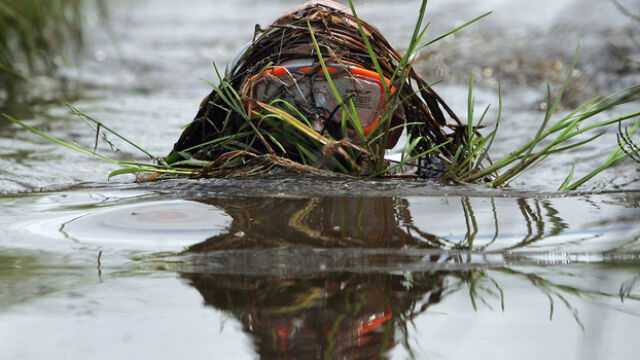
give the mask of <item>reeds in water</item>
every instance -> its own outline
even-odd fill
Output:
[[[589,121],[630,99],[623,96],[640,88],[636,86],[608,96],[593,98],[561,117],[555,113],[570,80],[579,52],[578,48],[562,89],[554,100],[548,89],[548,108],[537,132],[521,146],[500,159],[490,160],[489,153],[502,119],[502,102],[501,95],[495,129],[484,137],[479,132],[488,112],[487,107],[477,120],[474,107],[473,76],[469,86],[467,120],[464,124],[430,86],[412,68],[418,51],[488,15],[483,15],[430,41],[423,41],[429,27],[425,20],[427,0],[423,0],[406,53],[402,54],[394,49],[375,28],[360,19],[350,0],[350,11],[316,4],[285,15],[261,33],[224,76],[215,67],[218,83],[209,82],[213,90],[203,103],[195,120],[187,127],[167,158],[155,157],[92,117],[73,107],[72,111],[95,126],[97,131],[108,132],[132,144],[148,156],[152,162],[148,163],[118,161],[97,153],[89,148],[54,139],[6,115],[9,120],[65,146],[123,167],[109,175],[146,172],[205,177],[244,176],[269,173],[276,169],[350,176],[366,176],[373,177],[406,175],[409,168],[414,176],[434,177],[462,184],[483,184],[493,187],[502,187],[553,154],[569,151],[597,139],[604,127],[635,119],[635,124],[625,133],[619,145],[602,165],[576,181],[572,168],[559,190],[573,190],[599,173],[627,158],[637,156],[638,148],[624,145],[640,125],[640,111],[605,120]],[[328,120],[296,101],[287,101],[282,97],[256,98],[253,88],[257,80],[284,61],[299,58],[301,54],[311,54],[313,61],[308,70],[289,83],[282,83],[281,91],[295,90],[299,82],[323,77],[338,104],[331,115],[340,110],[340,121],[328,126]],[[376,71],[384,88],[384,105],[374,128],[365,133],[352,97],[341,94],[336,87],[328,64],[352,64]],[[385,157],[393,132],[404,131],[408,134],[400,161],[392,162]],[[586,133],[596,133],[584,140],[573,140]],[[402,114],[402,121],[397,120],[397,114]]]

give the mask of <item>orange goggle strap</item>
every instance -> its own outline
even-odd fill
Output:
[[[341,72],[347,71],[354,75],[357,75],[366,78],[374,79],[380,82],[384,81],[388,87],[390,84],[390,80],[385,77],[381,78],[378,73],[358,66],[351,65],[347,67],[339,68],[341,67],[331,66],[327,66],[327,71],[331,74],[337,74]],[[286,68],[281,66],[277,66],[265,71],[259,78],[264,78],[267,74],[275,76],[279,76],[289,74],[298,74],[302,75],[307,73],[311,70],[311,66],[306,66]],[[380,117],[370,125],[362,130],[366,136],[377,127],[380,121]],[[259,75],[255,75],[250,78],[251,83],[255,81]],[[395,87],[391,86],[390,91],[392,95],[395,91]],[[321,68],[315,73],[319,74],[323,74],[324,72]],[[384,97],[384,88],[381,86],[381,96]]]

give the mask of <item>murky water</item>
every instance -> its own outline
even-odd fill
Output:
[[[4,122],[0,125],[0,359],[226,358],[302,359],[306,358],[531,359],[545,358],[602,359],[634,358],[637,354],[636,335],[640,330],[640,203],[638,163],[625,162],[591,182],[579,193],[554,193],[575,160],[577,174],[598,165],[615,146],[615,129],[611,129],[593,145],[552,160],[503,190],[449,186],[431,182],[390,180],[378,181],[317,178],[275,178],[220,180],[170,180],[137,184],[127,177],[105,180],[112,167],[55,146]],[[579,40],[583,40],[581,59],[565,107],[640,82],[640,71],[610,53],[609,42],[627,50],[630,57],[640,58],[626,34],[640,30],[607,1],[544,1],[529,5],[513,1],[459,1],[430,1],[431,37],[491,9],[493,16],[425,52],[418,68],[430,81],[446,80],[436,88],[457,113],[466,113],[466,84],[473,70],[479,78],[476,107],[497,102],[497,81],[503,82],[505,117],[495,150],[498,157],[533,134],[544,115],[545,82],[558,86]],[[214,79],[210,60],[225,64],[236,49],[251,38],[254,23],[268,24],[295,1],[193,1],[186,5],[164,0],[116,3],[110,24],[111,35],[96,23],[81,71],[69,70],[74,105],[113,126],[156,154],[167,154],[209,87],[197,78]],[[60,105],[63,94],[40,94],[28,104],[9,104],[3,110],[57,136],[91,144],[94,134]],[[377,1],[361,4],[361,14],[401,48],[410,34],[416,1]],[[639,107],[636,102],[606,116]]]

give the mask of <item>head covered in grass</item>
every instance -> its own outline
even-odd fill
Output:
[[[632,99],[640,85],[632,86],[604,97],[594,97],[563,116],[555,116],[577,62],[579,45],[562,87],[554,99],[549,85],[547,92],[548,107],[536,133],[502,158],[492,161],[488,156],[502,118],[502,100],[500,86],[498,113],[494,129],[484,137],[478,132],[489,110],[488,105],[478,119],[474,114],[473,74],[469,86],[466,125],[461,122],[429,85],[414,72],[412,67],[417,51],[489,15],[486,13],[431,40],[422,42],[429,25],[424,23],[427,0],[422,0],[415,27],[406,51],[402,55],[392,47],[379,31],[359,18],[351,0],[349,9],[329,1],[313,1],[294,8],[265,29],[256,28],[255,39],[234,57],[223,76],[214,65],[219,81],[202,103],[195,119],[184,131],[167,158],[157,157],[93,117],[70,105],[70,109],[97,130],[93,148],[55,138],[6,114],[1,114],[7,119],[45,138],[79,152],[122,166],[108,176],[147,173],[152,180],[162,175],[205,177],[228,177],[278,173],[282,170],[306,173],[359,176],[408,175],[448,180],[458,184],[482,183],[491,187],[505,186],[550,156],[588,144],[601,136],[603,131],[583,140],[576,138],[617,123],[619,127],[618,145],[602,164],[577,180],[573,180],[575,165],[558,190],[574,190],[598,174],[630,157],[636,159],[640,149],[631,139],[640,126],[640,110],[603,120],[600,115]],[[106,133],[119,138],[148,156],[154,163],[118,159],[96,152],[100,132],[113,149]],[[384,157],[397,142],[402,156],[399,161]],[[627,119],[636,121],[628,130],[620,124]],[[406,134],[403,141],[398,140],[402,131]]]
[[[330,170],[353,175],[371,174],[385,170],[390,165],[384,158],[386,150],[395,146],[405,126],[412,142],[409,153],[417,164],[426,168],[435,163],[446,166],[465,137],[459,119],[427,83],[412,70],[412,55],[424,32],[416,31],[408,52],[404,56],[394,49],[376,28],[359,19],[353,11],[331,1],[311,1],[291,10],[264,30],[257,28],[257,38],[231,61],[223,78],[219,72],[220,81],[202,103],[195,119],[181,135],[167,161],[234,159],[216,165],[246,165],[247,159],[262,155],[283,158],[311,168]],[[420,22],[415,29],[423,29]]]

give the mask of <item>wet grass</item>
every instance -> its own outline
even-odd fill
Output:
[[[631,100],[624,96],[639,90],[640,84],[605,97],[594,97],[566,114],[559,116],[556,112],[572,77],[579,53],[579,45],[563,85],[554,99],[550,86],[547,90],[548,108],[537,131],[530,139],[501,159],[491,161],[489,153],[502,120],[502,98],[500,93],[495,129],[483,137],[479,131],[486,119],[489,107],[485,108],[477,120],[474,105],[474,79],[472,75],[469,86],[466,124],[458,127],[460,136],[436,143],[419,133],[409,133],[400,162],[391,162],[385,157],[387,141],[392,125],[392,116],[407,99],[399,97],[413,71],[412,66],[418,51],[488,15],[484,14],[430,41],[422,41],[430,25],[424,22],[427,2],[423,0],[407,51],[400,59],[388,83],[382,81],[385,91],[384,108],[378,124],[370,134],[364,134],[352,98],[342,99],[332,80],[325,58],[331,49],[323,51],[324,46],[316,37],[317,29],[307,20],[306,24],[318,62],[329,85],[342,110],[342,139],[337,139],[314,130],[309,119],[292,104],[278,98],[268,102],[252,101],[215,68],[219,84],[209,82],[227,114],[223,124],[223,132],[234,116],[242,120],[237,132],[209,140],[183,150],[173,152],[166,158],[154,156],[122,135],[73,106],[69,106],[73,112],[96,129],[96,144],[101,131],[104,140],[106,132],[125,141],[149,157],[150,162],[120,161],[98,153],[94,149],[53,138],[5,114],[7,119],[45,138],[84,154],[124,167],[113,172],[109,176],[146,173],[211,177],[249,175],[267,172],[275,167],[281,167],[310,172],[326,172],[351,176],[377,177],[391,175],[404,175],[407,167],[420,167],[420,161],[433,153],[442,155],[454,146],[450,157],[441,156],[447,164],[445,180],[463,184],[478,183],[491,187],[503,187],[552,155],[568,152],[599,138],[608,126],[620,125],[625,121],[635,121],[630,128],[621,133],[617,146],[603,164],[577,180],[574,180],[574,168],[567,169],[568,176],[558,190],[574,190],[598,174],[630,157],[637,158],[640,149],[629,140],[640,125],[640,111],[608,119],[600,120],[603,113]],[[360,38],[380,78],[386,78],[380,64],[377,45],[372,42],[373,36],[363,25],[351,0],[350,5]],[[204,161],[193,156],[194,151],[207,147],[225,152],[213,161]],[[267,63],[259,73],[264,73],[273,63]],[[411,88],[411,97],[423,90]],[[409,128],[413,125],[410,121],[400,126]],[[265,153],[255,149],[259,146],[265,149]]]
[[[579,52],[578,48],[564,84],[556,98],[552,102],[550,86],[547,90],[547,103],[552,104],[547,110],[535,135],[521,146],[509,152],[509,154],[485,167],[481,166],[487,155],[500,125],[502,113],[502,102],[501,97],[495,129],[486,137],[478,136],[474,128],[482,124],[488,109],[485,109],[477,125],[474,124],[473,77],[469,86],[468,109],[468,143],[459,151],[467,156],[456,156],[449,170],[449,177],[458,181],[468,183],[475,183],[484,179],[487,186],[501,187],[510,182],[552,155],[566,152],[592,142],[602,136],[606,127],[635,119],[635,122],[624,138],[630,138],[640,125],[640,112],[635,112],[620,116],[594,122],[589,122],[606,111],[630,101],[624,95],[637,90],[640,86],[635,86],[610,95],[606,97],[594,97],[553,122],[555,113],[570,82]],[[573,182],[575,164],[568,172],[568,176],[558,190],[574,190],[596,175],[630,157],[637,156],[638,149],[626,149],[620,143],[602,165],[594,169],[580,179]],[[573,139],[584,134],[593,134],[585,140],[577,141]]]
[[[619,126],[618,137],[619,148],[635,161],[640,163],[640,146],[632,139],[633,131],[635,130],[630,131],[626,128]],[[627,64],[633,68],[640,69],[640,59],[636,59],[629,56],[622,50],[611,43],[610,47],[614,55],[615,55]],[[634,13],[617,0],[612,0],[613,4],[617,7],[620,12],[640,26],[640,14]],[[638,38],[638,34],[635,34],[631,28],[628,32],[628,36],[635,48],[640,49],[640,41]],[[635,96],[636,98],[640,93],[640,88],[626,95],[630,98]]]

